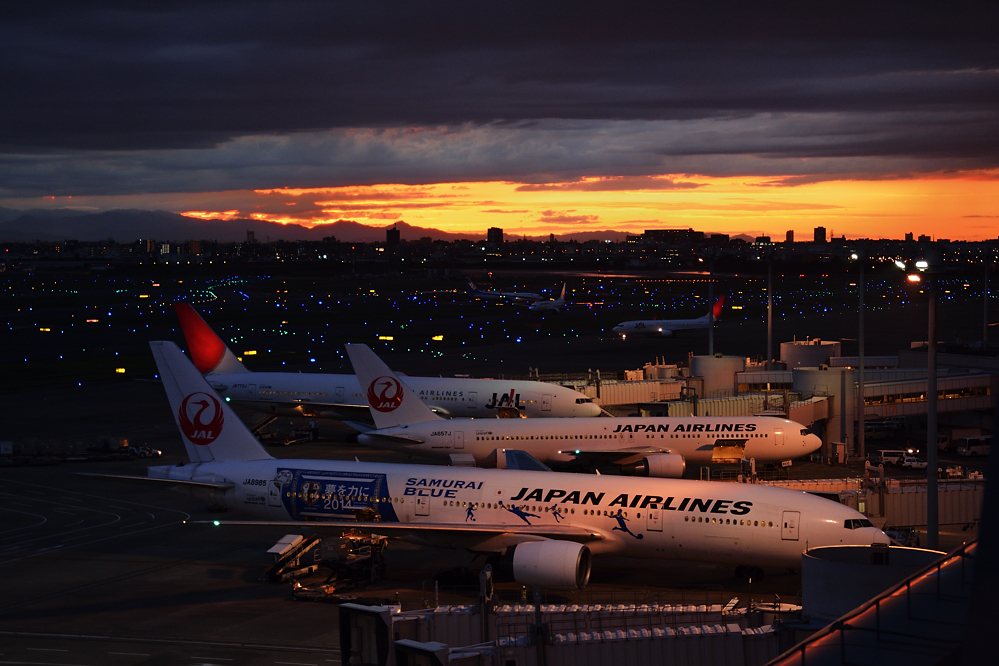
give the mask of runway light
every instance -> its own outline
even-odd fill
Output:
[[[220,526],[220,521],[216,520],[212,523],[216,526]]]
[[[394,336],[379,335],[377,340],[384,341],[394,341]]]
[[[115,373],[118,374],[125,374],[126,370],[126,369],[122,367],[117,367],[119,368],[115,368]]]
[[[435,335],[437,336],[433,336],[432,339],[434,341],[443,341],[444,336],[442,335]]]
[[[249,350],[251,351],[244,351],[244,356],[250,356],[255,355],[258,353],[254,350]]]

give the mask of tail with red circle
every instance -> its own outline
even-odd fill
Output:
[[[153,341],[150,346],[176,422],[180,430],[185,447],[192,462],[234,461],[267,459],[271,457],[243,423],[207,383],[198,370],[184,355],[175,343],[167,341]]]
[[[434,421],[443,419],[420,400],[376,354],[366,344],[347,344],[346,349],[362,390],[365,391],[371,414],[377,429]]]

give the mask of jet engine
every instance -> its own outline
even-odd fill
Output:
[[[513,571],[516,582],[523,584],[533,584],[568,589],[582,589],[587,585],[591,568],[591,555],[589,549],[584,545],[568,541],[545,540],[524,542],[517,545],[513,554]]]
[[[685,469],[685,461],[682,455],[676,454],[655,454],[643,458],[642,465],[645,471],[641,475],[650,477],[663,478],[681,478]]]

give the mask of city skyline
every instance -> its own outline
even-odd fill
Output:
[[[604,230],[638,233],[647,228],[691,228],[734,235],[808,238],[818,225],[837,237],[901,238],[906,234],[974,241],[999,237],[999,107],[999,14],[990,3],[961,3],[935,7],[844,5],[826,11],[783,2],[762,8],[723,2],[694,7],[581,4],[572,13],[529,3],[439,3],[428,9],[392,2],[378,7],[264,3],[160,3],[147,9],[113,3],[39,3],[0,19],[0,72],[11,102],[0,114],[0,208],[20,210],[162,210],[201,219],[251,219],[311,226],[343,219],[385,226],[399,220],[452,233],[482,234],[497,226],[510,236]]]

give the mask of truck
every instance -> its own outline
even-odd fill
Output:
[[[963,437],[958,440],[955,453],[960,456],[972,457],[977,456],[988,456],[990,450],[991,436],[979,435],[981,436]]]
[[[885,465],[896,465],[900,464],[909,452],[902,450],[883,450],[879,452],[878,462]]]

